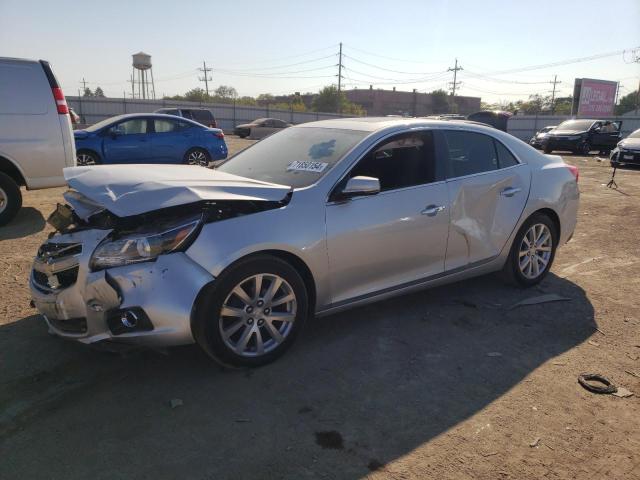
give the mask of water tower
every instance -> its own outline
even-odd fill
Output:
[[[155,89],[152,69],[151,56],[142,52],[140,52],[132,55],[132,64],[133,68],[131,81],[132,85],[132,96],[144,99],[155,99]]]

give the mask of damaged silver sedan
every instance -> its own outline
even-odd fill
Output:
[[[224,364],[256,366],[274,360],[292,344],[308,317],[329,313],[419,289],[500,270],[522,287],[538,284],[550,270],[557,247],[569,240],[575,228],[578,203],[577,170],[555,156],[545,156],[507,133],[467,122],[412,119],[369,118],[321,121],[293,127],[262,140],[213,170],[184,166],[119,165],[69,168],[64,171],[70,190],[48,221],[58,230],[38,251],[30,281],[33,301],[54,334],[86,343],[108,340],[162,346],[196,343],[210,355]]]

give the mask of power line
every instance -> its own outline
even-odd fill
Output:
[[[269,77],[278,76],[278,78],[287,78],[285,75],[301,73],[323,70],[330,68],[334,68],[336,65],[334,64],[319,67],[294,71],[281,72],[263,73],[250,73],[239,71],[229,70],[217,68],[216,71],[219,72],[226,73],[230,75],[244,76],[253,77]]]
[[[287,56],[269,59],[265,59],[251,62],[254,64],[276,62],[293,58],[297,58],[305,56],[323,51],[330,50],[330,49],[335,51],[336,44],[332,44],[332,45],[298,54]],[[239,62],[230,62],[231,65],[236,64],[245,64],[244,60]]]
[[[254,68],[242,69],[228,69],[240,72],[254,72],[257,70],[275,70],[305,64],[311,63],[329,58],[335,57],[335,54],[325,56],[316,58],[290,64],[276,66],[270,67],[266,67],[258,69]],[[278,73],[277,71],[273,73]]]
[[[412,75],[430,75],[434,74],[441,73],[441,71],[435,72],[412,72],[400,71],[383,67],[360,60],[350,56],[345,55],[345,57],[350,59],[358,63],[377,69],[394,73]]]
[[[389,60],[407,63],[424,64],[426,62],[411,60],[401,59],[382,55],[373,53],[368,51],[357,48],[352,46],[348,46],[350,49],[372,56]]]
[[[484,80],[491,81],[496,83],[519,84],[527,85],[544,84],[549,83],[546,81],[525,81],[513,80],[501,79],[482,74],[466,70],[465,69],[465,74],[469,75],[480,80]]]

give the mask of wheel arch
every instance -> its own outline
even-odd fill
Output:
[[[18,186],[28,186],[24,175],[22,171],[16,163],[3,156],[0,155],[0,172],[4,173],[14,180]]]
[[[536,214],[543,214],[547,216],[551,219],[555,226],[557,231],[558,238],[561,238],[561,234],[562,232],[561,227],[561,223],[559,215],[551,208],[546,207],[537,210],[531,213],[527,219]]]

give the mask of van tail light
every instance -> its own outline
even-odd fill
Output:
[[[569,170],[573,175],[575,178],[576,182],[578,182],[579,178],[579,170],[577,166],[570,165],[566,165]]]
[[[218,138],[220,139],[224,139],[224,133],[221,131],[217,131],[219,132],[213,132],[213,135]]]
[[[69,109],[64,95],[60,87],[53,87],[52,90],[55,101],[56,101],[57,111],[60,114],[69,114]]]

